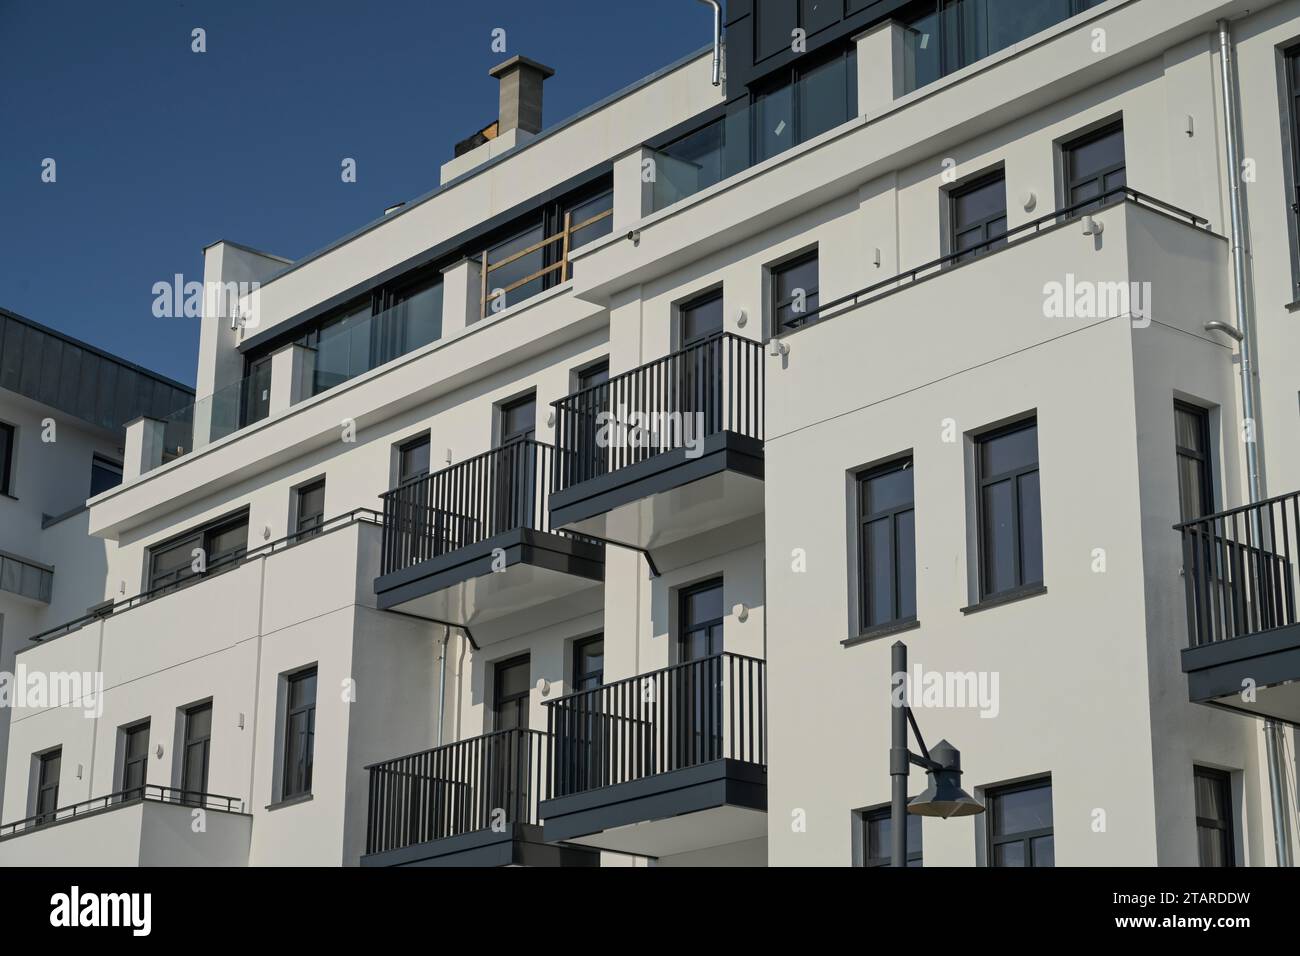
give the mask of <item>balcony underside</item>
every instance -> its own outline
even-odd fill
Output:
[[[464,626],[473,625],[533,608],[599,585],[604,579],[603,546],[561,535],[521,528],[506,532],[375,579],[378,607]]]
[[[657,858],[766,836],[767,789],[765,768],[728,758],[641,779],[543,801],[538,811],[544,820],[544,838],[549,842],[564,841],[594,848]]]
[[[1300,623],[1185,649],[1182,653],[1182,669],[1187,674],[1190,700],[1269,718],[1300,726]],[[1252,700],[1242,693],[1250,687],[1254,687]]]
[[[548,845],[543,841],[542,826],[514,823],[501,832],[488,829],[454,836],[388,851],[366,855],[361,858],[361,865],[369,867],[394,867],[417,866],[441,867],[556,866],[600,866],[599,852],[581,847]]]
[[[706,437],[693,457],[686,448],[674,449],[551,494],[551,526],[560,527],[649,551],[763,512],[763,445],[759,440],[729,431]]]

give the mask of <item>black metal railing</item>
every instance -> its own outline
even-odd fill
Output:
[[[546,702],[551,769],[547,798],[564,796],[653,776],[726,758],[766,766],[765,661],[724,652]]]
[[[150,784],[144,785],[45,811],[0,827],[0,840],[52,825],[69,821],[141,801],[173,804],[229,812],[242,812],[243,802],[240,798]]]
[[[677,448],[693,447],[706,437],[728,431],[763,440],[764,357],[762,343],[727,333],[718,334],[554,402],[557,453],[554,488],[558,491]]]
[[[492,733],[369,766],[369,794],[367,828],[367,853],[378,853],[514,823],[538,824],[537,808],[547,776],[548,749],[542,732],[516,729]]]
[[[518,440],[432,474],[405,483],[383,494],[383,521],[382,574],[387,574],[480,542],[504,532],[522,528],[538,531],[549,531],[549,481],[556,452],[552,446],[533,440]]]
[[[1295,548],[1300,547],[1300,491],[1199,518],[1174,526],[1182,535],[1185,588],[1190,646],[1197,647],[1297,623]]]

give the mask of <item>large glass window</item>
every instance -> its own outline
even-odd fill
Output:
[[[212,717],[212,705],[210,701],[187,709],[184,715],[184,741],[182,755],[181,789],[183,801],[199,804],[208,791],[208,782]]]
[[[865,867],[892,867],[892,819],[890,806],[884,806],[872,810],[858,811],[857,834],[860,844],[857,851],[860,855],[861,865]],[[910,813],[906,815],[907,825],[907,845],[906,866],[911,869],[923,866],[922,845],[922,817]]]
[[[864,630],[893,622],[910,620],[916,617],[915,531],[912,460],[906,458],[869,471],[858,478],[860,592],[860,627]]]
[[[1235,865],[1235,855],[1233,833],[1233,817],[1231,793],[1231,777],[1227,772],[1201,767],[1194,767],[1195,804],[1199,866],[1205,867],[1230,867]]]
[[[1003,172],[999,170],[953,190],[949,195],[950,249],[953,254],[962,254],[957,261],[965,261],[978,255],[1006,245],[1007,216],[1005,180]]]
[[[0,421],[0,494],[12,495],[12,479],[16,432],[14,426]]]
[[[989,840],[989,864],[995,867],[1054,867],[1054,841],[1051,778],[991,790],[987,793]]]
[[[282,800],[310,793],[312,781],[316,700],[317,672],[315,667],[288,677],[286,689],[286,712],[284,728],[284,755]]]
[[[126,728],[122,732],[123,760],[121,789],[126,800],[143,797],[146,783],[150,729],[150,721],[145,721]]]
[[[817,251],[813,250],[778,266],[772,267],[772,299],[774,307],[774,334],[803,327],[811,313],[815,313],[819,305],[819,272]]]
[[[847,48],[798,65],[770,79],[754,95],[751,108],[752,138],[751,161],[758,163],[844,123],[857,113],[855,48]]]
[[[195,549],[202,549],[204,574],[209,574],[232,567],[246,552],[248,540],[248,514],[246,510],[238,515],[195,530],[149,550],[149,593],[163,592],[181,584],[200,573],[195,571]]]
[[[1126,186],[1126,173],[1124,139],[1122,123],[1116,123],[1084,135],[1065,144],[1062,149],[1066,207],[1072,207],[1094,199],[1100,200],[1109,193]]]
[[[1209,417],[1207,410],[1182,402],[1175,402],[1175,443],[1177,463],[1180,517],[1180,521],[1191,521],[1213,512],[1213,486],[1211,465]]]
[[[1043,579],[1042,534],[1036,421],[1030,420],[981,436],[976,443],[978,480],[979,542],[981,597],[986,598],[1041,584]]]

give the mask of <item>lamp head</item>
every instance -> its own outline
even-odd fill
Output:
[[[930,752],[931,759],[940,765],[941,769],[928,771],[928,788],[909,802],[908,812],[921,816],[945,818],[968,816],[984,812],[985,807],[963,790],[960,785],[961,772],[959,752],[943,739]]]

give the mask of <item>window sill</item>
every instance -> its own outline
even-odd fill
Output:
[[[7,492],[0,492],[0,498],[4,499],[8,499],[16,502],[20,500],[15,496]]]
[[[1300,312],[1300,298],[1284,306],[1286,310],[1290,313]]]
[[[265,806],[264,809],[268,811],[272,811],[304,803],[309,802],[313,799],[313,794],[307,793],[285,799]]]
[[[853,647],[864,643],[868,643],[882,638],[920,628],[920,621],[915,618],[903,620],[884,623],[864,630],[857,635],[848,638],[840,642],[845,647]]]
[[[1047,588],[1041,584],[1036,584],[988,597],[977,603],[960,609],[962,614],[969,614],[1035,597],[1047,593]]]

